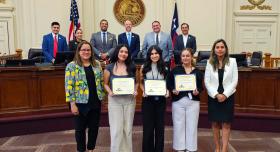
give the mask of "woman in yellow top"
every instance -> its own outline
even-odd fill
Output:
[[[101,108],[101,102],[104,96],[103,85],[103,76],[101,67],[99,62],[95,60],[92,47],[90,43],[86,41],[82,41],[78,46],[74,59],[74,60],[67,65],[65,73],[65,84],[66,98],[66,102],[70,102],[71,107],[71,111],[74,115],[75,127],[75,136],[77,144],[77,152],[86,152],[86,133],[85,131],[88,127],[88,139],[87,148],[89,152],[93,152],[94,147],[95,149],[96,140],[98,132],[100,116]]]

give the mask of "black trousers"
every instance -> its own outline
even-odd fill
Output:
[[[143,97],[142,107],[142,111],[143,131],[142,152],[163,152],[164,148],[164,124],[166,105],[166,101],[165,97],[159,97],[159,100],[155,100],[155,97],[145,97],[144,99]]]
[[[88,128],[88,137],[87,148],[88,150],[92,150],[95,149],[96,141],[98,133],[101,108],[95,108],[97,109],[92,109],[85,114],[81,113],[78,115],[74,117],[75,127],[75,136],[77,144],[77,151],[80,152],[85,152],[86,150],[86,128]]]

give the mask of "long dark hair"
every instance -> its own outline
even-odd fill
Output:
[[[111,59],[110,57],[111,63],[115,63],[119,60],[118,55],[120,51],[121,48],[123,47],[127,48],[128,52],[128,56],[126,60],[125,59],[125,64],[127,68],[126,69],[128,74],[132,74],[133,66],[133,64],[131,64],[131,53],[129,49],[128,45],[124,44],[121,44],[117,45],[113,53]]]
[[[73,61],[80,66],[84,66],[83,65],[79,52],[81,51],[81,47],[86,44],[88,44],[90,47],[91,55],[90,59],[90,63],[91,63],[93,67],[95,67],[99,65],[97,61],[95,59],[92,45],[88,42],[86,41],[82,41],[78,44]]]
[[[222,42],[224,44],[225,48],[225,53],[222,63],[223,64],[222,67],[223,67],[227,64],[229,63],[229,54],[228,47],[224,39],[219,39],[215,41],[212,47],[211,54],[209,59],[210,63],[212,66],[215,72],[219,67],[219,63],[218,58],[215,52],[215,48],[218,43]]]
[[[162,57],[162,52],[161,48],[160,48],[156,45],[152,45],[148,50],[145,62],[143,66],[143,70],[142,71],[143,75],[144,75],[148,72],[152,70],[151,63],[152,65],[151,54],[151,53],[154,49],[158,53],[160,57],[158,62],[157,63],[157,68],[159,73],[165,76],[166,76],[166,72],[167,72],[166,70],[164,61]]]

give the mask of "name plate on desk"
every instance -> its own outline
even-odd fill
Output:
[[[166,81],[164,80],[145,80],[144,83],[145,90],[145,94],[149,96],[165,96],[166,92]]]
[[[194,74],[188,74],[184,75],[175,75],[175,87],[177,91],[191,91],[196,89],[197,88],[196,83],[196,78]]]
[[[112,81],[112,91],[114,95],[130,95],[134,94],[135,88],[135,82],[134,78],[113,78]]]

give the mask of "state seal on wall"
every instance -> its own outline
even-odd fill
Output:
[[[137,26],[138,25],[143,21],[145,14],[145,8],[144,4],[142,0],[116,0],[116,1],[113,8],[114,14],[119,23],[123,25],[124,23],[124,21],[129,20],[131,21],[133,26]]]
[[[5,0],[0,0],[0,4],[1,3],[5,4]]]

